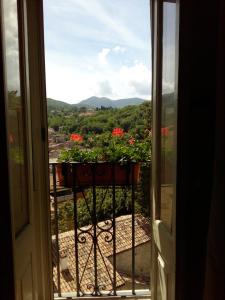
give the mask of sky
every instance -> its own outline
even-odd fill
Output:
[[[172,3],[163,2],[163,41],[162,70],[162,90],[163,94],[170,93],[175,91],[175,80],[176,60],[176,51],[175,47],[176,37],[176,3],[170,2]]]
[[[4,34],[5,42],[6,65],[7,87],[9,91],[16,91],[19,96],[21,92],[20,80],[19,51],[18,33],[17,10],[17,6],[14,1],[4,0],[3,2],[3,6],[5,13],[3,14],[5,29],[5,36]]]
[[[77,103],[91,96],[106,97],[112,99],[116,99],[138,97],[145,99],[150,99],[151,91],[151,47],[150,24],[150,15],[149,0],[44,0],[46,75],[47,97],[71,103]]]

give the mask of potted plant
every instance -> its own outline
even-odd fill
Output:
[[[123,185],[137,184],[139,182],[140,166],[140,161],[148,161],[150,158],[150,143],[149,139],[142,141],[137,141],[131,136],[120,128],[115,128],[111,134],[107,134],[102,137],[97,137],[96,143],[94,143],[92,138],[90,147],[87,142],[84,146],[83,140],[79,135],[75,134],[71,135],[71,139],[73,139],[75,143],[72,149],[62,151],[58,159],[61,164],[57,164],[57,172],[59,184],[70,187],[74,184],[81,187],[90,186]]]

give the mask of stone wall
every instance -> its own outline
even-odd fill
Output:
[[[144,243],[135,247],[135,273],[137,276],[150,277],[151,259],[151,246],[150,241],[146,243]],[[125,273],[131,276],[132,272],[132,250],[130,249],[125,251],[124,251],[117,254],[116,257],[117,267],[117,271],[120,272]],[[112,255],[109,259],[111,263],[113,262],[113,258]]]

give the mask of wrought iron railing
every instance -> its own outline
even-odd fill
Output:
[[[126,295],[142,297],[149,297],[149,280],[147,276],[145,288],[137,290],[136,277],[136,247],[142,243],[149,243],[150,239],[149,221],[141,215],[136,214],[136,199],[140,192],[141,164],[131,163],[122,164],[111,163],[68,163],[64,164],[50,163],[50,188],[52,231],[53,282],[55,295],[59,297],[67,295],[79,297],[92,296],[112,296],[125,295],[121,290],[125,283],[123,272],[118,271],[117,255],[119,250],[123,253],[128,253],[130,266],[130,288]],[[63,214],[66,208],[71,220],[67,225],[67,217]],[[105,202],[109,204],[105,210]],[[139,240],[136,239],[136,230]]]

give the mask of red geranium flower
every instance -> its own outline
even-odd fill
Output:
[[[169,128],[167,127],[163,127],[165,128],[161,128],[161,135],[164,136],[168,136],[169,134]]]
[[[70,136],[70,140],[73,141],[78,142],[82,142],[83,141],[83,137],[81,135],[74,133],[73,132]]]
[[[124,134],[124,132],[122,128],[114,128],[112,132],[112,135],[115,136],[123,136]]]
[[[135,140],[132,136],[129,140],[129,144],[132,145],[135,143]]]

